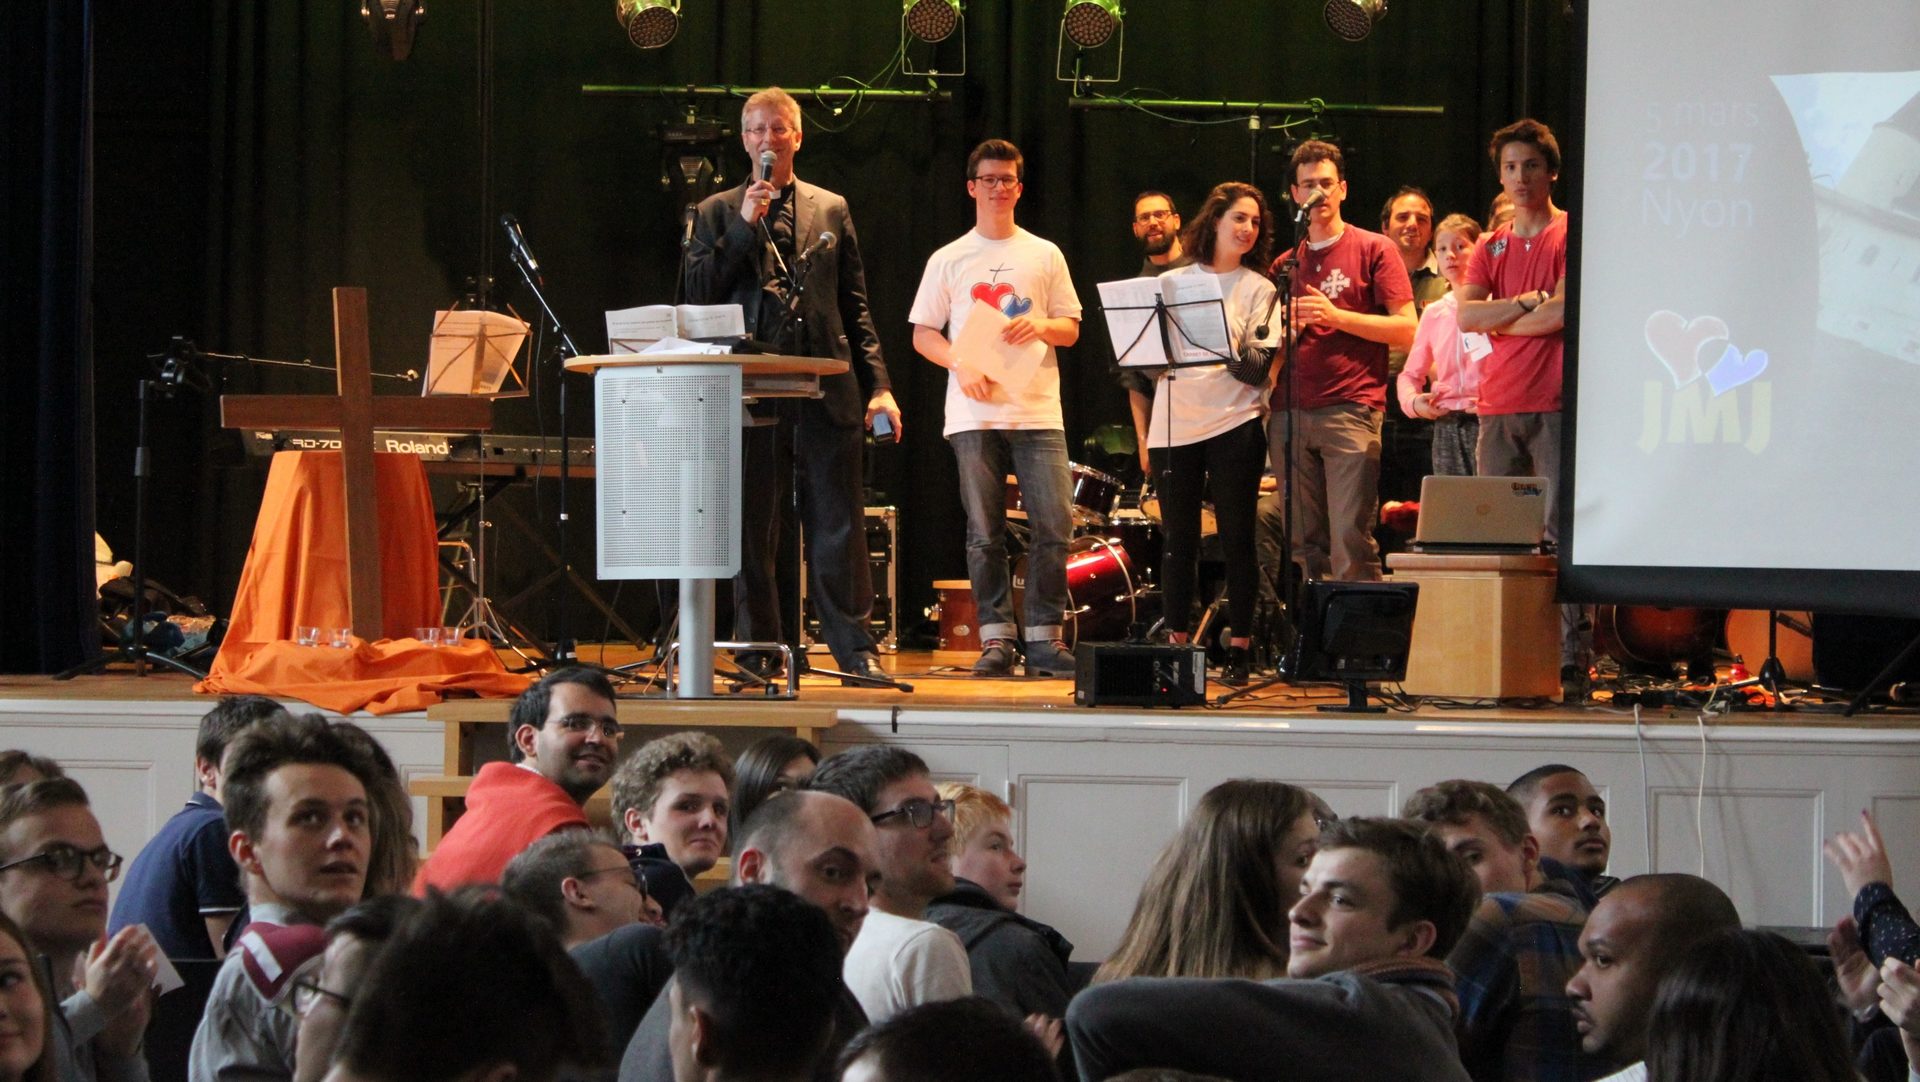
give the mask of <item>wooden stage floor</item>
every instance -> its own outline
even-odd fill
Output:
[[[1037,711],[1143,713],[1138,708],[1088,710],[1074,706],[1072,679],[976,678],[969,673],[970,656],[920,651],[882,655],[882,667],[914,688],[911,694],[885,689],[843,687],[838,680],[808,675],[801,680],[799,698],[792,705],[811,708],[950,710],[1028,714]],[[136,679],[130,666],[118,666],[102,674],[60,682],[44,676],[0,676],[0,717],[30,702],[127,702],[186,703],[208,701],[193,691],[193,680],[166,669]],[[1604,681],[1599,687],[1599,701],[1573,705],[1534,701],[1421,702],[1396,712],[1402,718],[1542,723],[1633,724],[1633,711],[1606,703]],[[1344,702],[1344,692],[1329,686],[1292,687],[1283,683],[1218,707],[1217,700],[1230,689],[1209,683],[1207,710],[1247,719],[1321,712],[1318,708]],[[1876,713],[1841,720],[1836,707],[1781,712],[1741,710],[1719,719],[1718,725],[1783,726],[1835,723],[1862,729],[1920,729],[1920,714]],[[583,646],[581,659],[611,666],[635,663],[642,655],[630,645]],[[1694,711],[1682,707],[1643,710],[1644,722],[1692,722]],[[780,709],[756,693],[745,691],[710,703],[672,701],[682,706],[764,703],[760,709]],[[622,699],[666,699],[658,690],[637,682],[622,689]],[[1364,716],[1334,710],[1328,714],[1360,721]],[[508,665],[520,663],[515,655],[502,653]],[[817,654],[817,663],[831,664],[829,655]],[[1162,709],[1149,712],[1163,717],[1172,712]]]

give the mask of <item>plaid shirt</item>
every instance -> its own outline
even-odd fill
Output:
[[[1459,1041],[1463,1063],[1475,1082],[1589,1082],[1607,1073],[1607,1065],[1582,1052],[1565,985],[1582,964],[1576,943],[1588,913],[1565,882],[1552,878],[1533,892],[1487,894],[1447,960],[1456,973],[1455,988],[1460,1002]]]

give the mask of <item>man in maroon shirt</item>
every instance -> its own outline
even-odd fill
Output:
[[[1472,254],[1459,304],[1459,329],[1491,335],[1493,353],[1482,361],[1479,396],[1480,434],[1476,450],[1479,474],[1489,476],[1543,476],[1548,478],[1546,537],[1558,540],[1558,483],[1561,455],[1561,404],[1567,215],[1551,201],[1551,189],[1560,171],[1561,155],[1553,132],[1535,119],[1522,119],[1493,133],[1489,150],[1515,211],[1512,220],[1484,237]],[[1569,697],[1584,697],[1591,658],[1591,629],[1578,606],[1562,606],[1562,681]]]
[[[1372,528],[1377,517],[1382,418],[1385,407],[1389,349],[1408,350],[1416,327],[1411,285],[1402,259],[1390,239],[1343,221],[1340,210],[1348,192],[1341,152],[1331,144],[1310,139],[1296,148],[1290,163],[1293,202],[1319,201],[1309,213],[1308,239],[1290,255],[1297,260],[1290,297],[1296,347],[1293,373],[1281,372],[1272,402],[1268,441],[1276,474],[1284,467],[1289,425],[1299,424],[1293,452],[1294,503],[1292,532],[1294,559],[1309,579],[1379,580],[1381,563]]]

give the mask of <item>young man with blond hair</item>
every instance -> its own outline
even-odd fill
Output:
[[[1063,1017],[1068,1002],[1081,985],[1068,970],[1073,945],[1052,928],[1017,912],[1027,866],[1014,845],[1011,806],[993,794],[972,785],[946,782],[937,788],[942,799],[953,801],[953,851],[955,890],[931,902],[925,918],[957,935],[967,951],[974,993],[1002,1005],[1018,1018],[1040,1013],[1052,1018]]]
[[[686,731],[663,736],[642,746],[623,762],[612,779],[612,813],[616,830],[637,873],[644,877],[647,889],[669,918],[677,905],[694,895],[692,879],[714,867],[727,849],[731,792],[735,775],[730,757],[716,738],[703,732]]]

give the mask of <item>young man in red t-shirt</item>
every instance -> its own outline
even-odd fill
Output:
[[[1560,172],[1561,155],[1553,132],[1535,119],[1522,119],[1493,133],[1489,150],[1514,209],[1514,219],[1484,237],[1472,254],[1458,309],[1460,331],[1490,334],[1494,352],[1482,362],[1479,396],[1480,433],[1476,450],[1478,473],[1484,476],[1543,476],[1549,479],[1546,529],[1549,540],[1558,538],[1558,484],[1561,456],[1561,407],[1567,216],[1551,201],[1551,189]],[[1591,657],[1590,634],[1577,606],[1564,606],[1562,617],[1562,679],[1569,692],[1584,695]]]
[[[1373,532],[1379,501],[1380,433],[1385,406],[1389,349],[1409,350],[1416,325],[1412,291],[1402,258],[1389,238],[1343,221],[1340,211],[1348,192],[1341,152],[1331,144],[1310,139],[1297,147],[1291,159],[1292,197],[1298,206],[1323,195],[1309,215],[1309,237],[1292,255],[1297,261],[1290,292],[1296,371],[1280,373],[1267,433],[1276,476],[1284,466],[1289,425],[1297,420],[1299,428],[1293,452],[1294,502],[1292,534],[1294,558],[1308,578],[1350,581],[1380,579],[1380,559]],[[1290,386],[1299,398],[1289,402]]]

